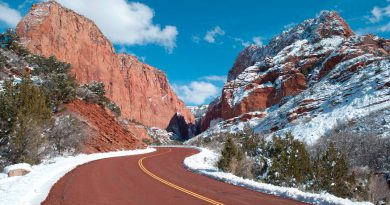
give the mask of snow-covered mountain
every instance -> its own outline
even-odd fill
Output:
[[[254,128],[256,132],[267,134],[280,134],[290,131],[298,138],[311,144],[338,124],[364,117],[372,113],[380,113],[390,109],[390,40],[371,35],[360,36],[355,34],[347,24],[336,12],[324,11],[317,18],[307,20],[293,28],[275,37],[265,46],[250,46],[244,49],[238,56],[228,76],[228,80],[225,84],[220,98],[211,103],[205,116],[201,121],[201,128],[204,132],[199,137],[209,136],[219,132],[228,132],[240,130],[247,124]],[[388,136],[390,132],[384,131],[381,135]],[[385,127],[390,124],[385,119]]]
[[[203,116],[204,117],[207,111],[208,107],[208,105],[200,105],[198,106],[187,106],[187,107],[194,116],[196,121],[200,120]]]

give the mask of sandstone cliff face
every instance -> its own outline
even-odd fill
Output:
[[[356,36],[343,19],[336,12],[324,12],[317,18],[308,20],[272,39],[267,46],[252,46],[245,48],[238,56],[228,76],[228,81],[224,86],[220,99],[211,104],[206,115],[202,120],[200,128],[204,131],[219,121],[224,120],[217,129],[232,127],[238,123],[254,118],[253,125],[263,132],[272,132],[293,127],[306,117],[312,117],[321,116],[323,112],[331,112],[340,106],[359,99],[354,93],[362,92],[361,96],[367,96],[384,92],[379,103],[388,101],[389,94],[382,90],[390,78],[387,76],[390,47],[390,41],[372,35]],[[368,72],[378,66],[378,71],[371,76]],[[356,78],[365,72],[367,72],[360,82]],[[374,89],[369,93],[364,93],[369,89]],[[382,88],[377,90],[376,85]],[[334,99],[336,95],[339,99]]]
[[[18,35],[21,37],[21,41],[31,52],[45,56],[55,55],[58,59],[72,64],[72,71],[80,83],[87,83],[93,81],[101,81],[106,85],[107,95],[110,99],[119,105],[121,109],[123,117],[139,122],[147,126],[167,129],[172,119],[177,118],[178,112],[184,121],[181,124],[179,132],[186,133],[190,136],[193,134],[187,132],[194,123],[194,117],[172,90],[169,85],[166,75],[161,71],[139,61],[133,56],[125,54],[116,54],[112,45],[95,24],[90,20],[70,10],[63,7],[59,4],[53,1],[34,5],[29,12],[18,25],[16,30]]]

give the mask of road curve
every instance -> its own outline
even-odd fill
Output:
[[[42,204],[45,205],[155,205],[153,204],[164,205],[182,204],[189,205],[210,204],[219,205],[226,204],[237,205],[244,204],[279,205],[292,205],[305,204],[299,202],[253,191],[221,182],[196,174],[186,170],[183,165],[184,158],[193,155],[199,151],[187,148],[158,148],[156,152],[140,155],[122,157],[118,157],[94,161],[80,166],[70,172],[63,177],[52,187],[48,196]]]

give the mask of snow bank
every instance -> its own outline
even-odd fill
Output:
[[[19,169],[23,169],[28,171],[31,172],[32,170],[32,168],[30,164],[24,163],[18,163],[20,164],[16,164],[8,166],[4,168],[3,173],[8,175],[9,172],[13,170]]]
[[[41,203],[47,196],[53,184],[68,172],[75,168],[77,166],[89,162],[100,159],[123,156],[135,155],[149,153],[156,150],[152,148],[147,148],[149,149],[126,151],[119,151],[115,152],[91,154],[89,155],[83,154],[72,157],[60,157],[44,161],[42,164],[31,167],[31,172],[24,176],[18,177],[3,178],[4,174],[0,174],[0,204],[15,205],[36,205]],[[21,166],[20,164],[15,166]]]
[[[273,185],[258,182],[251,180],[238,177],[232,174],[219,171],[215,166],[215,165],[219,158],[219,155],[214,152],[207,149],[201,148],[197,148],[202,151],[195,155],[186,158],[184,161],[185,166],[190,170],[203,175],[231,184],[247,188],[256,191],[279,196],[285,198],[293,199],[304,202],[313,204],[330,205],[373,205],[369,202],[353,202],[347,199],[342,199],[327,193],[317,194],[311,193],[307,193],[299,190],[295,188],[281,187]]]

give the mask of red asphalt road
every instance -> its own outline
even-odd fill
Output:
[[[145,172],[139,165],[139,160],[145,157],[142,161],[142,165],[151,173],[168,182],[198,195],[217,202],[221,204],[231,205],[250,204],[273,205],[302,205],[303,203],[253,191],[214,180],[210,178],[193,173],[185,169],[183,165],[183,159],[198,152],[197,150],[186,148],[158,148],[156,152],[140,155],[122,157],[118,157],[94,161],[80,166],[70,172],[60,179],[52,188],[43,205],[155,205],[153,204],[164,205],[183,204],[188,205],[213,204],[167,185],[155,179]]]

